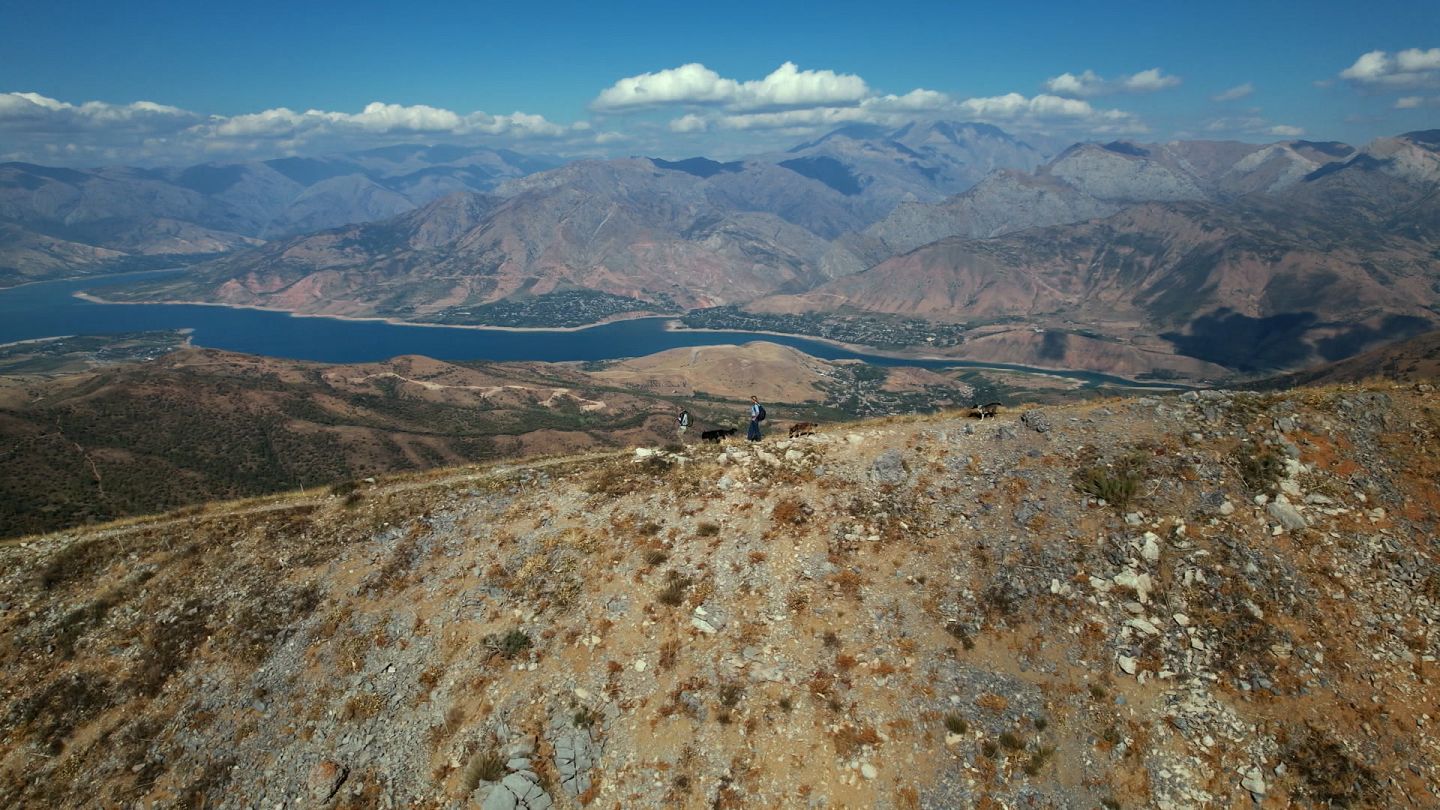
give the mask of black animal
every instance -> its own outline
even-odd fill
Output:
[[[995,417],[1002,403],[997,402],[992,402],[984,405],[973,405],[969,415],[978,418],[982,420],[987,417]]]
[[[737,433],[737,429],[733,428],[726,429],[716,429],[703,431],[700,438],[704,441],[719,443],[725,438],[733,436]]]

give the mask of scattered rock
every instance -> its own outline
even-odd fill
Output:
[[[1159,629],[1151,622],[1144,618],[1133,618],[1126,621],[1126,625],[1138,630],[1147,635],[1154,636],[1160,633]]]
[[[529,772],[513,772],[506,775],[500,783],[492,786],[483,786],[477,790],[471,801],[480,804],[481,810],[550,810],[553,806],[553,801]]]
[[[1242,786],[1257,798],[1265,795],[1267,788],[1261,769],[1257,767],[1251,767],[1245,774],[1241,782]]]
[[[1160,538],[1152,532],[1146,532],[1143,537],[1144,541],[1142,548],[1142,556],[1147,562],[1154,563],[1159,561],[1160,557]]]
[[[880,455],[872,464],[870,470],[870,478],[877,483],[893,485],[903,483],[907,478],[909,473],[903,456],[898,449],[891,448]]]
[[[313,766],[308,774],[307,786],[310,797],[317,803],[324,803],[329,801],[339,790],[348,776],[349,772],[348,768],[332,760],[324,760]]]
[[[1308,527],[1308,521],[1281,495],[1267,505],[1267,513],[1285,529],[1289,531],[1295,531],[1302,530]]]
[[[1038,410],[1030,410],[1022,413],[1021,420],[1026,426],[1039,433],[1046,433],[1051,430],[1051,426],[1047,418],[1044,413]]]
[[[1149,603],[1149,594],[1153,586],[1152,580],[1148,574],[1140,573],[1128,568],[1115,576],[1112,581],[1114,586],[1131,590],[1135,592],[1139,601],[1143,604]]]

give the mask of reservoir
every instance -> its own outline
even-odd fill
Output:
[[[154,278],[154,272],[39,283],[0,290],[0,343],[65,335],[98,335],[128,332],[191,329],[193,345],[249,354],[332,363],[373,362],[411,353],[446,360],[539,361],[599,361],[646,355],[672,348],[736,343],[763,340],[785,345],[826,360],[856,359],[877,365],[990,369],[1049,374],[1078,380],[1089,386],[1103,385],[1174,390],[1174,384],[1136,382],[1105,374],[1082,371],[1055,371],[1016,365],[950,360],[913,360],[858,353],[836,345],[800,337],[733,331],[698,331],[666,329],[667,318],[640,318],[576,330],[511,330],[420,326],[318,317],[296,317],[286,313],[216,306],[176,304],[97,304],[74,297],[76,292],[91,291],[103,296],[105,288],[138,278]]]

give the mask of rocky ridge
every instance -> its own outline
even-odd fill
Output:
[[[202,509],[93,530],[26,539],[0,549],[0,622],[8,669],[0,682],[0,794],[9,805],[151,802],[151,806],[508,807],[1058,807],[1431,806],[1438,801],[1434,624],[1440,620],[1440,498],[1434,486],[1440,407],[1430,386],[1369,385],[1262,394],[1209,391],[1013,412],[976,422],[957,415],[845,424],[805,437],[746,444],[651,448],[436,473]]]

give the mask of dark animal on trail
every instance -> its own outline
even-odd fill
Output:
[[[789,426],[789,437],[794,438],[807,435],[813,435],[819,424],[812,422],[801,422]]]
[[[733,436],[737,433],[737,429],[733,428],[726,429],[716,429],[703,431],[700,438],[704,441],[719,443],[722,439]]]
[[[1002,404],[998,402],[994,402],[983,405],[973,405],[969,414],[972,417],[980,418],[982,420],[987,417],[995,417]]]

